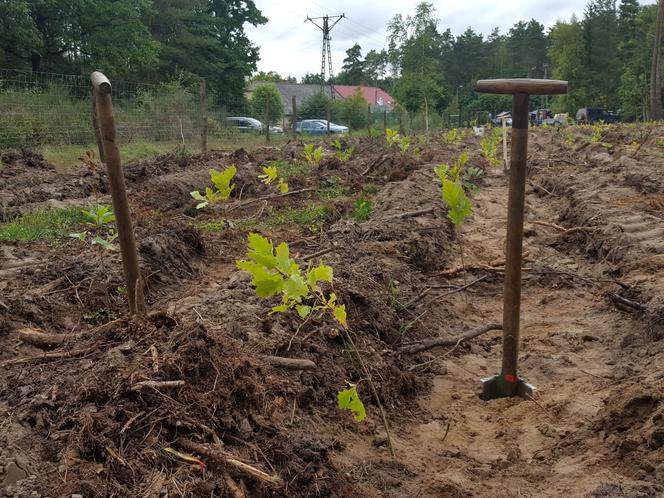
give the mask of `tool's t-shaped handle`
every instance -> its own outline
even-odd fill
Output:
[[[568,81],[541,79],[494,79],[492,80],[478,80],[476,84],[476,91],[482,93],[509,94],[546,95],[564,94],[568,91]]]

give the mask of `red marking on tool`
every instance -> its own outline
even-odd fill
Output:
[[[504,374],[504,379],[508,382],[513,383],[517,382],[517,378],[515,375],[509,374]]]

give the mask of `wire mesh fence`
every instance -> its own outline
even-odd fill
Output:
[[[156,84],[111,80],[113,102],[119,141],[123,144],[142,141],[182,143],[193,149],[204,148],[208,139],[213,147],[216,140],[241,142],[250,136],[255,140],[265,133],[266,129],[244,128],[228,117],[251,117],[251,107],[246,99],[220,105],[216,102],[218,96],[209,95],[204,98],[198,87],[187,86],[178,81]],[[0,68],[0,149],[69,145],[94,146],[95,140],[92,116],[92,87],[88,76],[34,72]],[[338,112],[330,119],[337,124],[348,127],[351,133],[376,135],[384,132],[386,128],[397,129],[404,133],[415,133],[445,128],[482,124],[490,120],[486,111],[468,110],[457,114],[409,113],[401,109],[367,107],[348,113]],[[293,134],[293,116],[285,115],[273,130],[273,142]],[[307,117],[325,120],[328,115]]]
[[[88,77],[7,69],[0,69],[0,149],[34,147],[49,145],[86,145],[95,143],[92,115],[92,87]],[[176,82],[159,85],[112,80],[112,96],[119,142],[126,143],[141,141],[153,142],[168,141],[187,143],[199,143],[204,124],[199,93]],[[211,136],[222,135],[225,131],[232,132],[226,124],[227,110],[212,103],[207,104],[207,131]],[[243,108],[241,102],[235,108]]]

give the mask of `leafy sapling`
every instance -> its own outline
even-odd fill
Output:
[[[291,258],[288,245],[283,242],[275,248],[271,241],[257,233],[250,233],[248,237],[247,259],[237,261],[237,267],[248,272],[252,275],[252,283],[259,297],[268,298],[281,295],[281,304],[272,307],[268,314],[294,312],[304,321],[302,325],[312,317],[320,317],[328,314],[340,325],[344,337],[351,347],[371,388],[379,408],[392,454],[394,455],[389,429],[384,410],[371,376],[349,331],[345,305],[338,303],[336,293],[324,291],[323,285],[333,283],[333,268],[320,262],[318,266],[309,265],[305,271]],[[349,389],[340,391],[337,396],[338,406],[353,412],[357,421],[365,420],[366,412],[357,392],[357,386],[351,384]]]
[[[477,186],[477,181],[483,177],[485,173],[484,170],[474,166],[465,169],[461,177],[462,182],[465,190],[472,195],[476,195],[480,190],[478,184]]]
[[[391,129],[386,129],[386,141],[390,147],[397,145],[403,155],[406,153],[410,147],[411,143],[411,138],[407,136],[401,136],[397,130]]]
[[[472,204],[466,193],[461,176],[462,169],[468,158],[466,153],[464,152],[451,168],[446,164],[438,166],[435,171],[441,182],[441,190],[442,198],[448,208],[447,215],[454,225],[459,239],[460,252],[462,267],[465,268],[464,255],[464,250],[462,236],[462,226],[464,222],[472,213]],[[464,271],[464,284],[466,284],[466,277]]]
[[[373,203],[369,200],[359,197],[356,201],[355,207],[352,213],[352,217],[359,223],[367,221],[373,209]]]
[[[283,178],[279,176],[278,170],[276,166],[267,166],[262,168],[264,174],[258,176],[264,184],[269,185],[276,181],[278,190],[282,193],[286,193],[289,191],[289,187]]]
[[[307,163],[311,166],[318,166],[323,156],[323,147],[318,147],[314,149],[314,144],[305,144],[303,150],[303,154]]]
[[[191,191],[190,196],[198,202],[195,209],[201,209],[206,207],[211,204],[215,204],[224,202],[228,200],[235,186],[231,182],[237,171],[235,165],[231,165],[222,172],[214,169],[209,170],[211,180],[217,190],[206,187],[205,196],[198,191]]]
[[[335,156],[342,162],[346,162],[350,159],[354,151],[354,147],[349,147],[345,150],[343,150],[343,146],[337,137],[334,142],[331,143],[332,148],[336,150]]]
[[[100,247],[99,255],[102,267],[104,267],[103,250],[115,251],[118,248],[112,243],[118,236],[116,231],[111,225],[116,219],[111,206],[104,204],[94,204],[87,209],[82,211],[86,219],[86,224],[92,226],[97,233],[93,234],[86,230],[82,232],[70,233],[69,236],[85,242],[89,235],[91,245]]]
[[[493,128],[480,140],[481,154],[491,166],[498,167],[501,165],[501,161],[498,155],[498,151],[501,139],[501,132],[500,128]]]
[[[258,296],[266,298],[281,294],[281,304],[271,308],[270,314],[295,310],[302,320],[313,314],[320,316],[329,313],[345,330],[347,326],[345,305],[337,303],[335,293],[325,294],[321,285],[333,282],[333,269],[321,263],[316,267],[310,265],[304,272],[290,256],[288,246],[284,241],[275,248],[270,240],[254,232],[248,235],[248,260],[237,261],[238,268],[248,271],[253,276],[252,283]]]
[[[400,136],[397,130],[393,129],[387,129],[386,132],[386,140],[389,146],[397,145],[398,144],[400,140]]]
[[[442,140],[443,144],[448,145],[456,145],[460,143],[462,139],[462,134],[460,130],[456,128],[454,128],[443,134]]]

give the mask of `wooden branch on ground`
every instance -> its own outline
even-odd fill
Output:
[[[400,213],[386,217],[387,220],[394,219],[404,218],[409,217],[414,217],[422,215],[427,214],[433,213],[435,208],[431,207],[425,208],[408,212]]]
[[[552,223],[540,221],[531,221],[530,223],[555,229],[556,230],[562,232],[563,235],[568,235],[579,232],[591,232],[596,231],[599,227],[583,227],[585,226],[573,227],[568,229],[559,225]]]
[[[317,370],[317,365],[313,361],[306,359],[291,358],[272,356],[264,356],[268,363],[275,367],[288,369],[291,370]]]
[[[611,293],[610,296],[611,300],[616,304],[618,304],[640,311],[644,311],[648,308],[644,304],[628,299],[615,293]]]
[[[479,270],[483,270],[491,272],[504,272],[504,267],[506,263],[505,258],[500,258],[490,262],[487,264],[478,264],[474,265],[470,264],[463,265],[429,275],[429,277],[441,276],[444,277],[453,277],[460,273],[470,271]],[[525,258],[531,253],[527,250],[523,252],[522,257],[523,261],[529,261]]]
[[[139,391],[143,389],[150,388],[156,389],[165,388],[171,388],[180,387],[186,384],[184,380],[166,381],[147,381],[142,381],[132,385],[130,389],[133,391]]]
[[[482,335],[493,330],[502,330],[503,326],[499,323],[489,323],[470,330],[459,336],[450,338],[442,337],[435,338],[424,341],[418,344],[414,344],[402,347],[397,351],[406,354],[412,354],[417,353],[441,346],[454,346]]]
[[[69,336],[68,334],[49,333],[37,328],[22,328],[17,330],[18,338],[23,342],[42,348],[46,348],[60,345],[64,343],[68,337],[77,337],[79,334]]]
[[[485,280],[490,275],[485,275],[469,283],[438,295],[430,299],[426,302],[417,306],[419,307],[423,306],[427,307],[441,298],[455,293],[460,292],[471,287],[472,286]]]
[[[220,449],[208,444],[197,443],[186,438],[181,437],[176,440],[177,445],[186,450],[200,454],[200,455],[227,465],[235,470],[248,475],[262,482],[279,487],[284,486],[284,482],[279,475],[271,475],[259,469],[239,460],[232,455]]]
[[[331,247],[329,248],[323,249],[303,257],[303,261],[308,261],[315,258],[329,253],[332,252],[338,248],[336,247]]]
[[[285,197],[298,194],[318,190],[315,188],[305,188],[297,190],[284,193],[270,195],[258,198],[251,199],[244,201],[239,202],[231,206],[228,206],[227,211],[229,212],[244,206],[249,205],[253,203],[279,198]]]
[[[0,363],[2,367],[32,362],[32,361],[47,360],[63,358],[68,358],[86,354],[94,351],[98,349],[97,347],[91,347],[89,348],[84,348],[68,351],[55,351],[27,357],[8,360]]]

